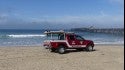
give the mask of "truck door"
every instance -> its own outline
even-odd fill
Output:
[[[84,40],[85,39],[78,35],[75,36],[77,44],[75,44],[79,47],[84,47],[85,45]]]
[[[68,37],[68,41],[69,45],[73,46],[76,45],[76,40],[74,35],[69,35]]]

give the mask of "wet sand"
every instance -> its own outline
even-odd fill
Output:
[[[0,47],[0,70],[123,70],[124,68],[124,46],[122,45],[95,45],[95,51],[89,52],[83,51],[71,50],[69,51],[65,54],[61,54],[49,52],[49,50],[39,46],[35,46],[19,47]]]

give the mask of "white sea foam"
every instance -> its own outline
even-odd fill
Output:
[[[39,37],[44,37],[46,35],[40,34],[24,34],[18,35],[12,34],[7,36],[10,36],[8,37],[17,38],[26,38]]]
[[[97,41],[94,41],[94,44],[124,44],[124,41],[122,40],[120,41],[115,41],[111,42],[109,41],[105,42],[107,41],[103,42],[105,41],[99,41],[101,42]]]

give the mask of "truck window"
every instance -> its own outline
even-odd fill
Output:
[[[60,35],[60,40],[64,40],[64,35]]]
[[[85,39],[80,36],[76,35],[76,39],[79,40],[83,40]]]
[[[75,40],[74,35],[71,35],[69,36],[70,40]]]

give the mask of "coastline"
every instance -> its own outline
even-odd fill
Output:
[[[113,46],[111,47],[115,46],[119,46],[124,47],[124,44],[95,44],[95,46],[101,46],[99,47],[104,46]]]
[[[0,70],[84,70],[82,69],[87,70],[123,70],[124,68],[124,45],[120,44],[121,45],[107,44],[108,45],[102,44],[96,44],[95,47],[95,51],[91,52],[81,51],[71,51],[65,54],[61,55],[61,54],[49,52],[49,50],[44,48],[41,46],[24,46],[16,47],[18,46],[8,47],[0,47]]]
[[[18,45],[12,46],[14,45],[10,46],[0,46],[1,47],[43,47],[42,44],[40,45]],[[95,46],[101,46],[99,47],[104,46],[110,46],[108,45],[115,46],[124,46],[124,44],[95,44]]]

